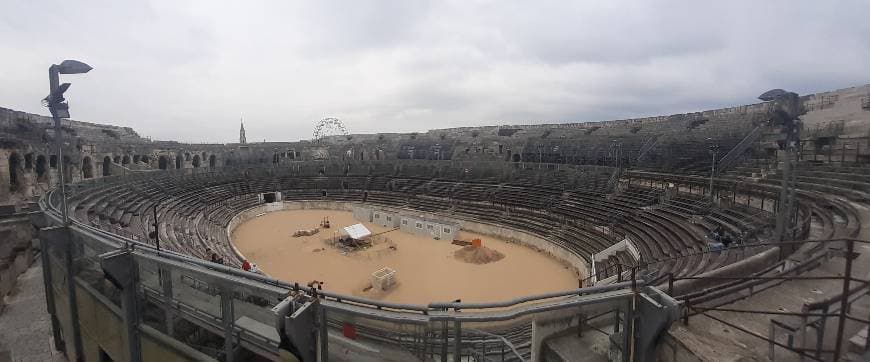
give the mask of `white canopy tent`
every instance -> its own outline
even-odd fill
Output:
[[[372,235],[371,231],[366,228],[363,224],[353,224],[355,225],[348,226],[343,228],[344,232],[349,236],[354,239],[363,239]]]

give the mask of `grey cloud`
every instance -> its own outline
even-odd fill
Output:
[[[136,3],[95,1],[51,2],[8,0],[0,16],[0,106],[45,114],[38,101],[46,94],[46,66],[65,58],[78,58],[96,67],[90,74],[65,78],[74,84],[69,93],[74,118],[132,126],[150,137],[191,141],[234,141],[237,135],[239,117],[245,117],[249,140],[290,140],[309,137],[315,122],[325,116],[341,117],[353,132],[423,131],[431,128],[488,124],[603,120],[685,112],[756,102],[755,96],[770,88],[783,88],[805,93],[865,84],[870,63],[870,25],[863,18],[870,8],[867,2],[849,1],[836,4],[784,1],[733,1],[716,3],[671,0],[662,2],[596,1],[408,1],[232,2],[156,0]]]

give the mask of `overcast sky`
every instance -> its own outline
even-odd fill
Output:
[[[95,67],[89,74],[62,77],[73,84],[68,93],[73,119],[129,126],[152,138],[199,142],[236,142],[240,117],[244,118],[249,141],[307,139],[320,118],[339,117],[352,133],[417,131],[456,126],[589,121],[660,115],[754,103],[756,96],[771,88],[783,88],[805,94],[870,83],[870,1],[495,1],[237,1],[89,1],[1,0],[0,5],[0,106],[47,115],[39,100],[47,94],[47,66],[66,58],[81,60]]]

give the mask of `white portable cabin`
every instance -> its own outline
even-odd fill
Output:
[[[372,222],[372,215],[373,209],[368,207],[354,206],[352,211],[354,219],[359,221],[366,222]]]
[[[430,237],[434,239],[452,241],[458,238],[460,227],[458,223],[440,220],[431,219],[407,215],[403,215],[399,226],[400,230],[416,235]]]
[[[428,237],[439,240],[445,240],[452,241],[458,238],[460,229],[460,225],[455,222],[428,218],[420,216],[406,214],[407,211],[403,211],[381,208],[377,208],[362,206],[354,206],[353,211],[354,218],[359,221],[366,222],[370,222],[377,225],[389,228],[399,228],[401,231],[416,235]]]
[[[384,209],[355,206],[353,210],[354,219],[365,222],[370,222],[377,225],[389,228],[395,228],[399,226],[400,216],[398,212]]]
[[[373,210],[372,215],[372,223],[385,227],[391,228],[395,228],[399,226],[400,218],[399,214],[394,212],[387,211],[381,210]]]

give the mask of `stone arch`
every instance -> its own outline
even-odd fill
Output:
[[[183,166],[183,157],[181,154],[177,154],[175,158],[175,168],[177,169],[181,169]]]
[[[24,155],[24,170],[29,171],[33,169],[33,161],[34,161],[32,152]]]
[[[512,157],[513,162],[520,162],[521,158],[521,156],[519,154],[515,153]]]
[[[193,157],[192,164],[194,168],[196,168],[200,167],[201,161],[200,155],[196,154]]]
[[[117,155],[113,157],[113,163],[120,164],[121,164],[121,160],[122,160],[121,156]]]
[[[203,161],[207,160],[207,154],[206,152],[202,152],[201,155],[201,160]]]
[[[82,176],[84,179],[88,179],[93,178],[93,163],[90,157],[89,156],[85,156],[82,161]]]
[[[111,165],[112,161],[110,157],[111,156],[105,156],[103,160],[102,167],[102,175],[103,177],[110,176],[111,174]]]
[[[160,170],[166,170],[168,167],[168,160],[166,156],[161,155],[158,159],[158,166]]]
[[[20,188],[21,184],[20,175],[21,161],[20,156],[14,152],[9,155],[8,161],[9,175],[9,183],[10,191],[16,191]]]
[[[187,153],[184,153],[184,159],[185,161],[189,161],[191,160],[191,156],[189,152],[185,152]]]
[[[139,163],[141,158],[141,156],[139,155],[134,155],[132,159],[133,161],[133,163]]]
[[[213,154],[209,156],[209,167],[216,167],[217,162],[216,161],[216,156]]]
[[[47,163],[45,155],[38,155],[36,159],[35,169],[37,177],[37,182],[44,182],[46,177],[46,171],[47,167],[46,163]]]
[[[131,160],[129,155],[124,155],[120,163],[123,165],[125,165],[129,164]]]

